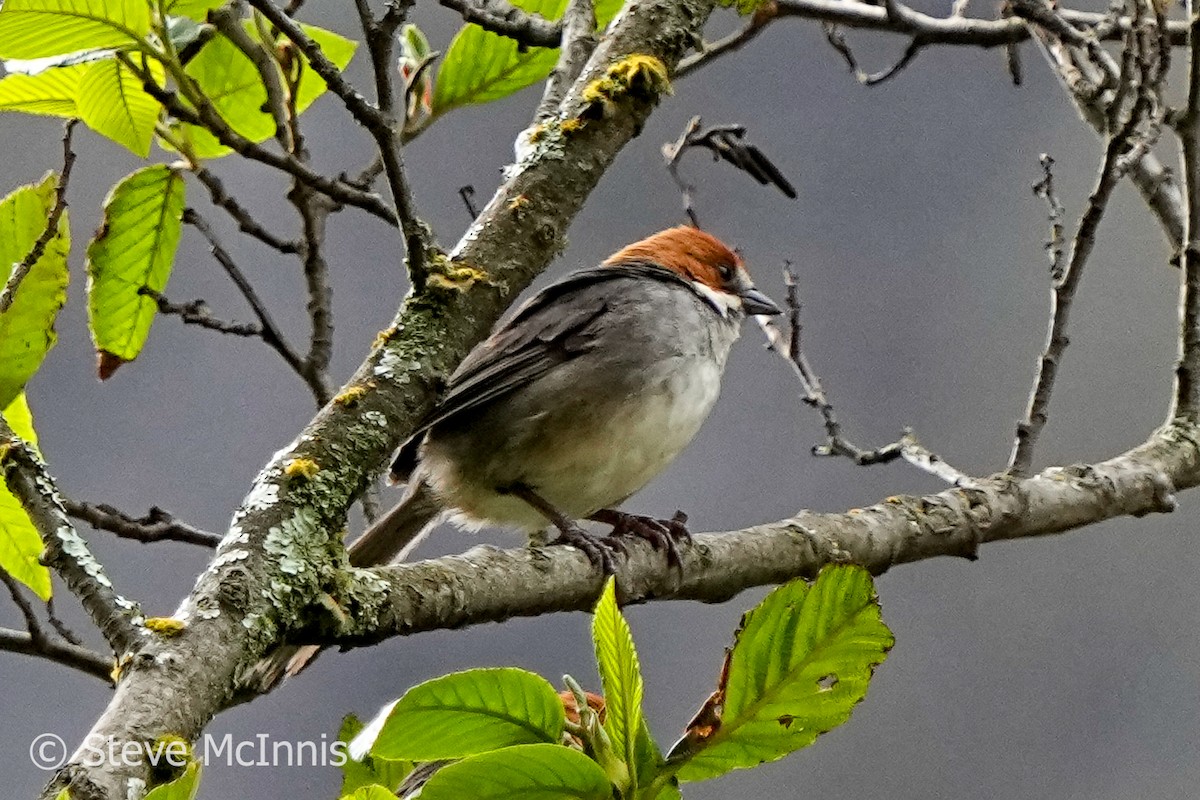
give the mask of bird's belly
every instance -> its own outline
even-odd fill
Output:
[[[600,400],[605,387],[597,385],[592,398],[575,407],[556,404],[554,408],[526,415],[520,421],[503,423],[482,416],[476,426],[442,442],[436,437],[428,441],[422,463],[430,482],[446,503],[459,509],[467,520],[536,530],[546,526],[545,518],[519,499],[503,492],[504,487],[522,483],[569,517],[579,518],[618,504],[644,486],[671,463],[693,438],[714,404],[720,389],[721,366],[707,359],[688,359],[664,366],[636,392]]]

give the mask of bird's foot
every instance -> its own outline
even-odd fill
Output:
[[[615,553],[627,554],[627,550],[623,542],[612,538],[590,534],[574,524],[559,528],[560,536],[549,544],[553,545],[571,545],[582,551],[594,565],[600,568],[606,577],[616,574]]]
[[[664,552],[669,566],[683,569],[678,547],[679,542],[691,542],[691,535],[686,526],[687,516],[684,512],[678,511],[669,519],[659,519],[647,516],[632,514],[614,509],[602,509],[591,516],[589,519],[613,526],[608,541],[619,542],[621,537],[633,536],[647,540],[654,549]]]

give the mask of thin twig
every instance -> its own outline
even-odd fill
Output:
[[[1050,320],[1046,343],[1030,393],[1026,414],[1018,426],[1008,466],[1009,475],[1024,477],[1032,466],[1034,448],[1045,424],[1058,370],[1069,342],[1067,333],[1070,312],[1088,260],[1094,248],[1097,231],[1112,194],[1128,162],[1124,158],[1136,145],[1136,138],[1154,110],[1152,94],[1140,91],[1123,124],[1108,138],[1098,176],[1075,235],[1065,270],[1052,284]],[[1032,0],[1017,0],[1015,10],[1054,35],[1069,25],[1048,5]],[[1147,86],[1156,78],[1151,74],[1153,59],[1138,58],[1144,72],[1139,78],[1140,85]],[[1127,46],[1140,48],[1150,44],[1143,37],[1131,36]]]
[[[562,33],[561,24],[521,9],[504,0],[438,0],[439,4],[458,12],[465,22],[476,24],[485,29],[514,40],[527,47],[539,47],[554,48],[559,46]]]
[[[52,596],[46,600],[45,604],[48,621],[58,634],[71,644],[78,645],[83,645],[82,639],[60,619],[57,615],[55,607],[55,598]]]
[[[459,188],[458,193],[464,204],[472,220],[478,217],[478,210],[473,201],[476,191],[473,185],[466,185]]]
[[[215,233],[206,220],[194,208],[185,208],[182,217],[183,222],[192,226],[207,240],[210,250],[214,257],[223,268],[250,306],[262,329],[261,336],[266,344],[274,349],[299,376],[305,377],[304,360],[289,343],[275,324],[264,304],[248,280],[217,238]]]
[[[141,79],[144,90],[158,101],[176,119],[208,130],[223,145],[232,149],[247,158],[265,164],[288,174],[335,201],[359,208],[392,225],[399,225],[396,213],[378,195],[364,191],[345,181],[329,178],[316,172],[290,154],[281,154],[255,143],[233,130],[224,120],[208,100],[201,95],[189,98],[190,105],[184,103],[175,92],[158,85],[153,76],[126,55],[119,53],[117,58]]]
[[[37,643],[29,633],[0,627],[0,651],[29,655],[49,660],[99,678],[111,685],[112,681],[113,661],[101,654],[79,645],[53,640]]]
[[[703,42],[695,53],[681,60],[674,77],[678,80],[701,68],[717,58],[741,48],[748,44],[766,29],[767,25],[775,19],[778,13],[778,4],[773,0],[769,0],[760,6],[751,16],[749,21],[741,29],[713,42]]]
[[[14,301],[20,285],[44,253],[45,249],[58,233],[59,222],[67,206],[66,193],[75,156],[71,146],[73,131],[78,119],[70,119],[65,124],[62,142],[63,152],[63,163],[55,191],[55,202],[48,215],[45,228],[23,259],[13,266],[0,293],[0,313],[7,311]]]
[[[148,287],[139,287],[138,294],[154,299],[160,314],[180,317],[183,323],[231,335],[252,338],[261,337],[263,331],[259,325],[251,323],[240,323],[222,320],[212,317],[210,308],[202,298],[182,303],[171,302],[165,295]]]
[[[826,441],[812,447],[813,456],[843,456],[862,466],[888,463],[900,458],[930,474],[957,485],[970,486],[974,479],[953,467],[919,443],[911,431],[907,430],[899,440],[878,448],[866,449],[855,444],[845,436],[832,404],[825,393],[817,373],[813,370],[803,347],[800,299],[797,280],[789,265],[785,265],[783,272],[785,282],[788,329],[786,333],[770,317],[758,316],[756,320],[766,336],[769,347],[788,362],[802,387],[802,401],[820,412],[826,432]]]
[[[874,73],[868,73],[861,69],[848,43],[836,25],[823,23],[823,29],[827,40],[831,46],[843,59],[858,82],[865,86],[873,86],[881,84],[897,75],[915,59],[926,44],[920,36],[914,36],[899,59],[889,67]]]
[[[255,67],[265,90],[267,98],[264,108],[271,116],[275,124],[274,138],[285,151],[291,153],[295,148],[288,122],[287,107],[282,80],[274,55],[264,42],[253,39],[242,23],[242,16],[239,5],[231,4],[209,11],[208,19]]]
[[[66,498],[63,503],[67,513],[72,517],[89,523],[93,528],[114,533],[119,537],[145,543],[164,541],[174,541],[212,548],[216,547],[222,539],[220,535],[199,529],[178,520],[170,513],[156,506],[150,508],[146,515],[136,518],[108,504],[95,504]]]
[[[300,252],[296,242],[283,240],[266,230],[261,224],[257,222],[243,206],[225,190],[223,183],[211,170],[200,164],[189,163],[187,168],[208,190],[212,203],[225,211],[237,222],[239,231],[247,234],[283,254],[294,254]]]
[[[48,639],[43,628],[21,586],[6,570],[0,567],[0,582],[5,585],[14,603],[20,612],[26,624],[26,628],[35,644],[44,645]]]
[[[1200,417],[1200,14],[1195,5],[1195,0],[1189,0],[1187,7],[1189,21],[1188,88],[1185,110],[1178,117],[1175,126],[1181,145],[1182,176],[1185,189],[1186,227],[1181,257],[1180,320],[1180,354],[1176,369],[1174,401],[1171,416],[1192,421]]]
[[[1064,252],[1065,227],[1064,222],[1064,209],[1055,191],[1053,169],[1055,161],[1049,154],[1042,153],[1039,158],[1043,173],[1043,178],[1032,186],[1033,194],[1047,203],[1050,235],[1045,246],[1050,267],[1052,281],[1057,281],[1061,279],[1063,272],[1062,260]]]

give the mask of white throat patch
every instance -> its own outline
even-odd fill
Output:
[[[741,298],[725,292],[718,291],[699,281],[691,281],[691,285],[703,295],[709,301],[722,317],[728,317],[730,310],[741,310],[742,306]]]

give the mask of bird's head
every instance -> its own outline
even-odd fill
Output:
[[[675,273],[687,281],[711,302],[722,315],[732,308],[749,315],[773,315],[781,313],[780,308],[764,294],[755,288],[740,256],[715,237],[694,227],[680,226],[659,232],[625,247],[607,259],[604,265],[615,265],[636,263],[653,265]]]

